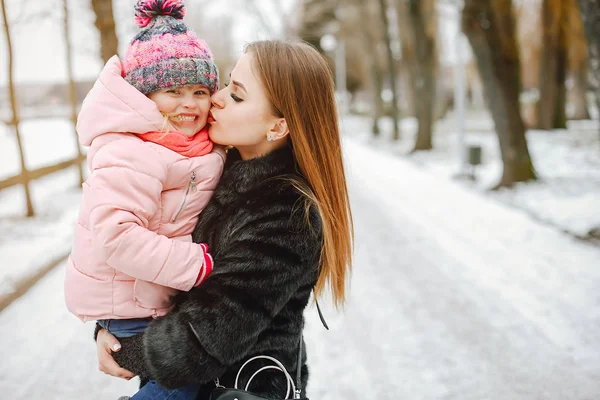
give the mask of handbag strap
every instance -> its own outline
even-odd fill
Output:
[[[323,314],[321,310],[318,302],[316,298],[315,297],[315,301],[319,317],[322,323],[326,330],[329,330],[329,328],[324,318]]]
[[[302,387],[302,382],[301,380],[302,376],[302,372],[301,374],[302,367],[301,363],[303,350],[303,335],[301,335],[300,339],[297,363],[296,380],[296,390],[294,394],[294,399],[301,399]]]
[[[301,361],[302,363],[303,345],[304,337],[305,336],[301,335],[298,348],[297,368],[296,375],[296,389],[294,395],[294,399],[301,399],[302,389],[302,366]],[[315,302],[320,320],[327,331],[329,328],[325,320],[321,310],[318,302],[315,297]]]

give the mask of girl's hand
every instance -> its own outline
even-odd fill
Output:
[[[112,352],[120,352],[121,346],[116,337],[111,334],[104,329],[98,330],[97,341],[97,353],[99,365],[99,370],[103,373],[128,380],[136,376],[131,372],[122,368],[117,364],[112,356]]]

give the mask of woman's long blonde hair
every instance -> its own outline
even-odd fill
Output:
[[[343,305],[345,298],[346,279],[351,267],[353,239],[353,225],[343,164],[339,130],[332,75],[326,62],[316,49],[304,42],[266,41],[250,42],[244,51],[253,55],[254,66],[271,102],[274,114],[286,120],[294,153],[300,169],[307,182],[293,182],[296,186],[318,210],[322,221],[323,245],[321,252],[321,269],[315,289],[315,296],[321,295],[328,283],[336,306]]]

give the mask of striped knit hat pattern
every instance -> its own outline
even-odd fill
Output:
[[[207,86],[212,93],[218,90],[218,69],[214,62],[212,53],[205,41],[201,40],[181,21],[185,14],[185,8],[182,0],[139,0],[135,7],[136,22],[142,29],[132,40],[128,47],[123,64],[125,80],[145,95],[161,90],[181,86],[199,84]]]

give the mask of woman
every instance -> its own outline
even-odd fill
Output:
[[[225,171],[211,201],[202,213],[193,234],[194,242],[207,242],[214,258],[214,271],[202,286],[177,296],[175,309],[167,315],[151,322],[143,335],[121,340],[122,350],[112,353],[109,349],[120,346],[115,338],[102,329],[97,330],[98,353],[101,371],[128,379],[136,373],[142,378],[150,377],[169,389],[195,383],[203,384],[199,399],[207,399],[217,380],[225,387],[233,387],[237,371],[245,361],[256,355],[268,355],[280,360],[293,377],[296,373],[299,343],[302,339],[303,313],[312,291],[318,296],[329,286],[336,306],[344,302],[346,278],[351,259],[352,223],[343,165],[331,74],[322,56],[307,44],[276,41],[260,41],[249,44],[231,74],[230,84],[212,97],[211,138],[215,143],[235,147],[228,154]],[[249,390],[267,398],[282,398],[288,381],[280,371],[266,370],[254,378]],[[308,372],[305,353],[301,360],[302,386],[306,387]],[[252,365],[253,372],[265,365],[259,361]]]

